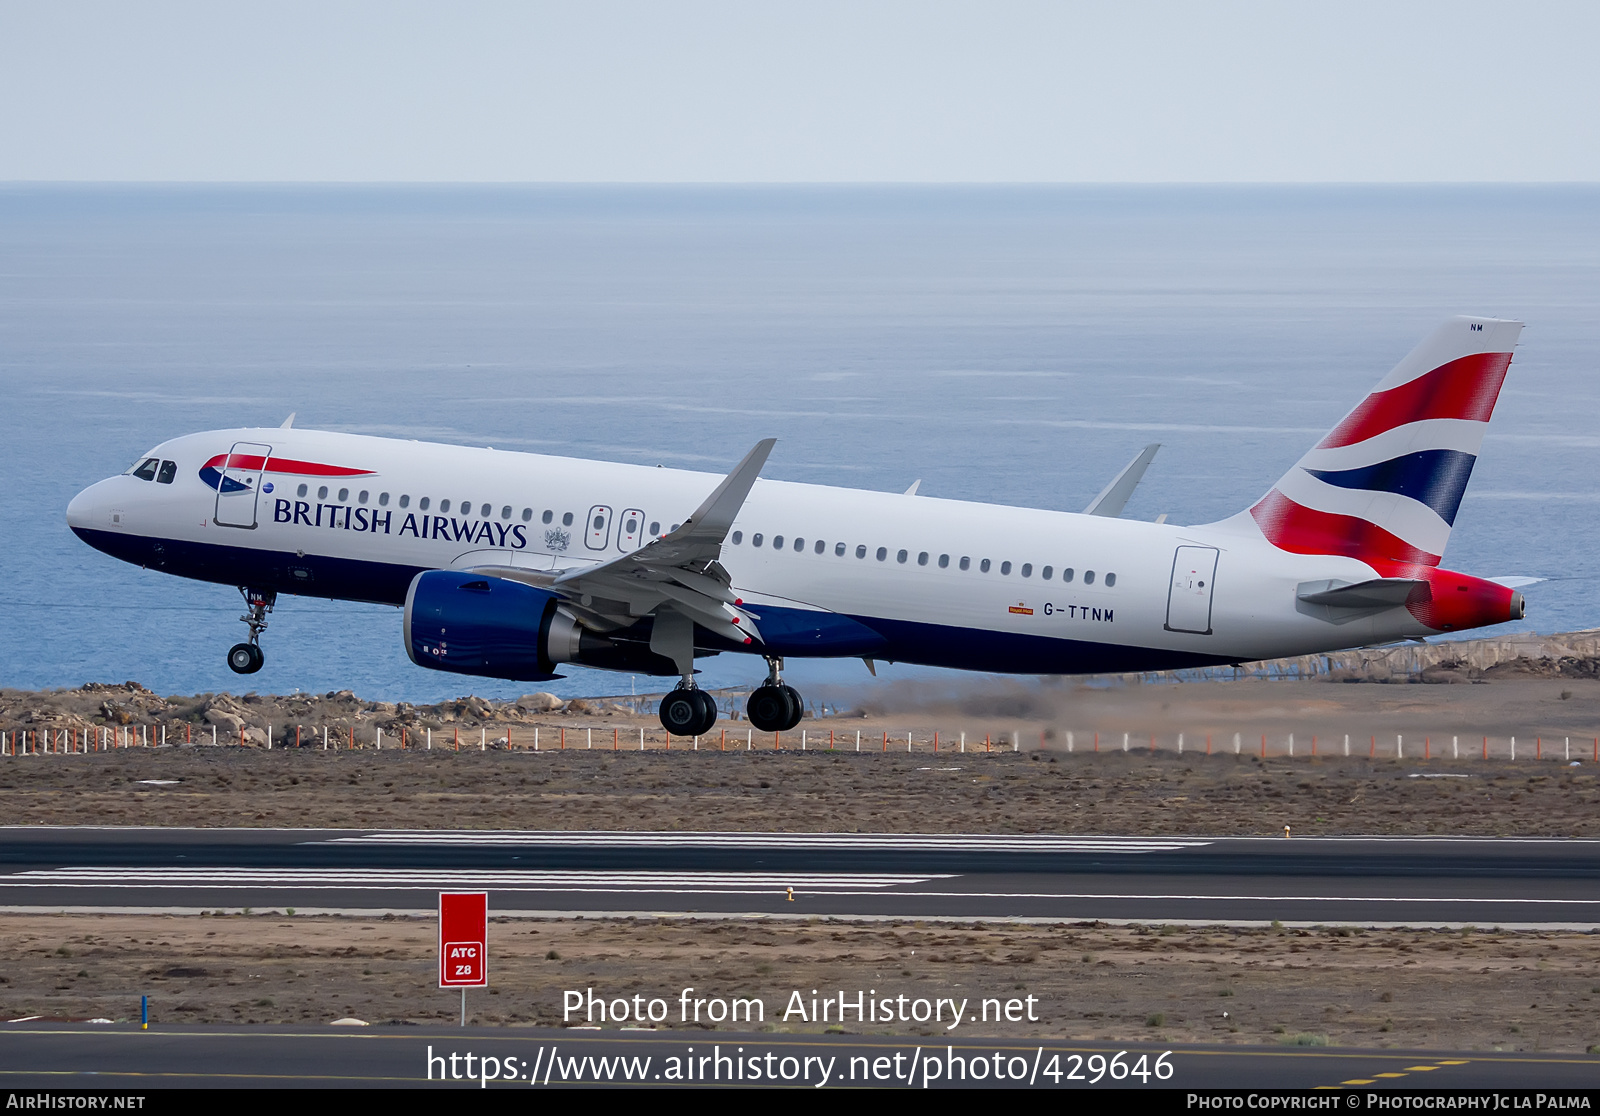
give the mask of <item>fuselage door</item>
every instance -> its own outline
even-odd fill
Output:
[[[626,509],[621,513],[617,535],[617,548],[623,552],[630,552],[639,547],[644,529],[644,513],[637,509]]]
[[[219,525],[252,529],[256,526],[258,494],[263,474],[272,451],[270,446],[240,441],[233,446],[222,468],[215,507],[214,522]]]
[[[1213,586],[1219,551],[1210,547],[1182,546],[1177,549],[1174,560],[1165,628],[1170,631],[1210,635]]]
[[[588,512],[585,541],[588,548],[592,550],[604,550],[608,544],[610,535],[610,523],[612,512],[610,508],[605,506],[594,506]]]

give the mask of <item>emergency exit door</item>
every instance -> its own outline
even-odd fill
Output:
[[[1219,551],[1209,547],[1184,546],[1177,548],[1174,560],[1165,628],[1170,631],[1210,635],[1213,586]]]

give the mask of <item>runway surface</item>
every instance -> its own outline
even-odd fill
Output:
[[[1600,1080],[1600,1059],[1575,1055],[1497,1054],[1201,1046],[1117,1045],[1058,1040],[900,1039],[847,1035],[788,1036],[680,1031],[597,1031],[504,1028],[158,1027],[145,1033],[125,1026],[41,1025],[24,1022],[0,1025],[0,1088],[146,1090],[191,1087],[403,1088],[432,1083],[441,1087],[545,1087],[576,1083],[733,1085],[1089,1088],[1413,1090],[1511,1088],[1559,1091],[1592,1090]]]
[[[1162,838],[857,834],[426,832],[327,830],[0,827],[0,908],[181,910],[434,911],[440,890],[485,890],[495,914],[668,914],[1079,920],[1316,924],[1600,927],[1600,841],[1460,838]]]

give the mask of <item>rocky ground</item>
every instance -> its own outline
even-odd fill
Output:
[[[1265,835],[1290,825],[1294,834],[1465,834],[1600,837],[1600,784],[1593,767],[1527,760],[1384,760],[1110,752],[1098,755],[1040,752],[944,755],[867,752],[728,751],[399,752],[191,748],[0,759],[0,794],[8,824],[674,830]]]
[[[479,1023],[562,1025],[563,991],[595,989],[597,995],[662,997],[675,1006],[686,985],[703,997],[760,997],[769,1029],[784,1032],[820,1031],[826,1024],[781,1017],[791,992],[876,990],[880,996],[983,998],[1038,997],[1038,1024],[973,1024],[957,1030],[974,1035],[1058,1036],[1119,1041],[1330,1044],[1335,1046],[1600,1052],[1600,935],[1556,932],[1236,929],[1089,924],[1031,925],[754,920],[516,920],[490,923],[491,991],[468,993],[471,1018]],[[350,1016],[370,1023],[451,1022],[459,1010],[458,993],[436,989],[436,927],[431,919],[290,918],[278,913],[252,916],[0,915],[0,1017],[137,1019],[140,994],[149,995],[154,1022],[322,1024]],[[932,1025],[858,1025],[849,1032],[934,1034]]]

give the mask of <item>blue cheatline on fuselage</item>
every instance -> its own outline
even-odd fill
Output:
[[[751,614],[758,617],[765,652],[788,657],[868,656],[892,662],[1004,673],[1035,674],[1123,673],[1203,667],[1233,662],[1226,657],[1165,649],[1137,647],[769,605],[751,606]],[[425,567],[166,539],[74,527],[74,531],[86,544],[123,561],[191,579],[313,597],[402,606],[413,579],[431,567]],[[696,646],[702,650],[748,652],[752,650],[697,629]],[[622,636],[648,642],[649,624],[643,621]]]

